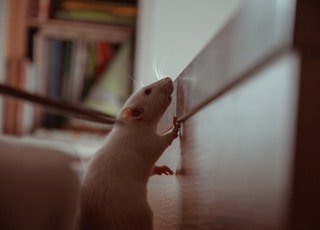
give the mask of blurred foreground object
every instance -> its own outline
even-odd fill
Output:
[[[76,174],[71,168],[72,164],[78,160],[62,152],[34,145],[15,139],[1,136],[0,139],[1,152],[0,157],[0,184],[1,188],[0,195],[0,229],[21,230],[34,230],[55,229],[60,230],[75,229],[75,224],[80,184]]]

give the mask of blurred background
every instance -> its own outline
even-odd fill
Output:
[[[115,116],[129,95],[141,87],[165,76],[175,79],[180,76],[176,84],[180,90],[164,117],[172,119],[172,115],[186,115],[180,135],[161,157],[156,164],[169,166],[176,174],[169,177],[152,176],[148,184],[149,200],[154,213],[156,229],[194,229],[199,226],[204,229],[219,229],[289,229],[286,225],[291,222],[297,225],[292,229],[318,229],[319,197],[319,156],[318,138],[319,122],[319,29],[319,4],[315,1],[274,0],[270,1],[242,0],[146,0],[135,1],[84,0],[0,0],[0,82],[45,96],[107,113]],[[33,143],[56,149],[62,147],[64,151],[88,159],[102,145],[110,126],[65,117],[47,110],[0,96],[0,129],[2,134],[32,139]],[[193,60],[204,49],[199,59]]]
[[[131,93],[143,86],[165,76],[176,78],[214,35],[244,2],[243,0],[224,1],[220,0],[187,1],[179,0],[170,1],[142,0],[138,1],[128,0],[94,0],[27,0],[23,1],[11,0],[1,0],[0,47],[3,51],[0,56],[0,79],[7,84],[39,94],[101,111],[114,116]],[[33,133],[41,128],[46,130],[71,129],[100,130],[101,126],[72,119],[23,103],[12,100],[1,100],[1,131],[7,134],[20,135]]]

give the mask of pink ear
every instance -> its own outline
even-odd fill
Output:
[[[124,118],[135,119],[141,119],[144,111],[144,109],[143,108],[127,107],[129,108],[125,108],[122,112],[121,116]]]

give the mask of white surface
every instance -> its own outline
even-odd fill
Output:
[[[201,50],[243,4],[245,0],[182,0],[139,0],[139,13],[136,52],[135,77],[136,80],[135,89],[155,81],[158,77],[169,76],[176,78]]]
[[[143,86],[155,81],[159,78],[166,76],[176,78],[212,38],[223,26],[243,3],[245,0],[177,0],[139,0],[139,13],[137,37],[136,48],[135,71],[134,76],[136,80],[135,85],[135,91]],[[181,212],[180,189],[177,175],[171,176],[151,176],[148,185],[148,200],[153,211],[154,217],[154,229],[178,229],[180,224]],[[175,148],[169,147],[157,163],[157,165],[167,165],[175,172],[180,162],[180,152],[175,152]]]
[[[31,136],[27,136],[21,139],[25,141],[30,141],[36,144],[45,146],[47,148],[60,149],[58,150],[64,151],[68,154],[80,157],[82,160],[90,159],[95,153],[103,144],[105,140],[107,135],[82,132],[76,132],[64,130],[53,130],[39,129]]]
[[[164,230],[162,229],[170,230],[174,230],[179,229],[181,217],[181,202],[180,189],[179,178],[176,174],[171,176],[163,175],[155,175],[150,177],[147,186],[147,198],[153,212],[153,220],[154,230]],[[173,141],[172,145],[168,147],[164,153],[160,158],[156,164],[160,166],[165,165],[169,167],[175,174],[179,168],[180,162],[180,152],[176,152],[179,147],[180,143],[178,138]]]

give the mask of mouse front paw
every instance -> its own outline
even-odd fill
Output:
[[[178,138],[179,127],[180,129],[180,124],[177,119],[177,117],[173,117],[173,130],[171,132],[173,138],[172,140],[176,138],[177,136]]]
[[[154,166],[152,173],[152,175],[163,175],[161,174],[169,175],[173,175],[174,173],[169,167],[165,166]]]
[[[173,120],[173,127],[171,127],[171,130],[164,135],[162,136],[165,141],[165,145],[167,146],[171,144],[175,138],[179,137],[178,136],[180,125],[180,123],[178,122],[176,117],[174,117]]]

